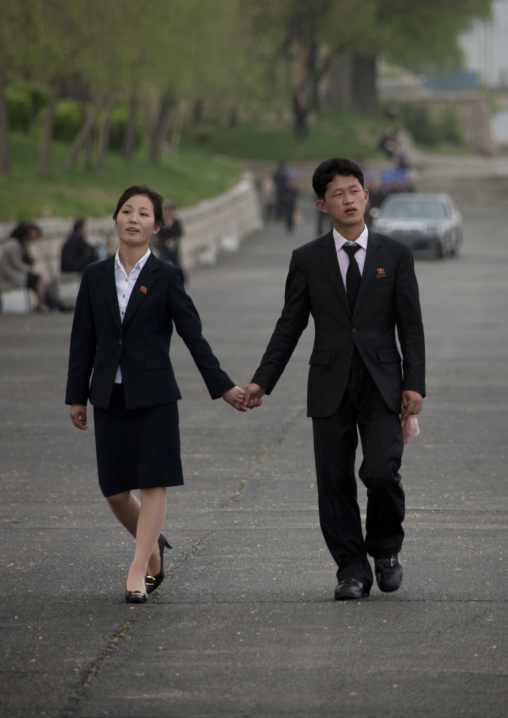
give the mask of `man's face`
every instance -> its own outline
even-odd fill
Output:
[[[356,228],[361,232],[364,225],[364,214],[369,195],[368,190],[364,190],[356,177],[336,175],[327,187],[324,198],[317,200],[316,205],[320,211],[329,214],[337,231],[343,234],[342,229],[350,232]]]

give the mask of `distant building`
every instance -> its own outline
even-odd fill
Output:
[[[508,83],[508,0],[497,0],[492,7],[492,20],[485,22],[475,21],[470,31],[462,36],[460,43],[465,55],[465,69],[477,72],[481,84],[491,87],[506,87]]]
[[[437,92],[462,91],[474,91],[479,88],[478,75],[476,71],[464,71],[453,73],[444,73],[431,76],[424,76],[422,83],[424,88]]]

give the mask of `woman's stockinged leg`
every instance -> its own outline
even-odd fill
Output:
[[[136,496],[129,491],[106,497],[112,512],[119,521],[129,532],[132,536],[136,537],[137,524],[140,510],[140,503]]]
[[[155,551],[159,554],[157,542],[163,526],[166,512],[166,487],[158,487],[150,489],[142,489],[140,507],[136,530],[136,548],[134,558],[127,579],[127,591],[145,591],[145,577],[147,573],[149,562]]]
[[[125,492],[107,497],[109,505],[114,515],[130,534],[136,538],[136,552],[138,551],[139,539],[147,534],[142,524],[152,522],[155,537],[148,560],[148,574],[157,575],[160,570],[160,552],[157,540],[163,525],[166,511],[166,487],[159,487],[155,489],[141,490],[141,503],[132,492]],[[143,507],[146,515],[138,528]],[[144,590],[144,588],[132,589],[128,586],[129,590]],[[152,497],[149,492],[155,492]],[[142,532],[138,538],[138,531]],[[156,529],[159,524],[159,530]]]

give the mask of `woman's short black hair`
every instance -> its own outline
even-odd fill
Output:
[[[122,206],[132,197],[138,195],[142,195],[148,197],[152,203],[154,214],[155,224],[164,227],[164,222],[162,206],[162,197],[156,192],[150,189],[145,185],[135,185],[126,189],[118,201],[113,217],[115,222]]]
[[[354,176],[360,183],[364,189],[364,176],[362,171],[356,163],[346,158],[331,158],[321,163],[314,172],[312,180],[312,184],[314,191],[319,199],[323,199],[328,185],[337,175],[344,176]]]

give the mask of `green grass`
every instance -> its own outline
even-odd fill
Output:
[[[83,161],[75,173],[66,173],[63,168],[70,146],[56,141],[52,148],[52,170],[48,177],[38,175],[40,129],[36,128],[28,135],[18,132],[11,133],[14,170],[11,177],[0,176],[0,221],[16,221],[50,216],[72,218],[77,216],[100,217],[112,214],[118,198],[125,188],[132,184],[146,184],[174,202],[178,209],[217,195],[233,186],[242,177],[242,161],[261,160],[274,162],[282,160],[292,162],[308,160],[316,163],[330,156],[344,156],[360,161],[383,157],[377,147],[380,135],[388,127],[385,119],[378,120],[350,112],[321,114],[311,122],[308,138],[295,139],[291,124],[280,121],[261,121],[256,124],[242,123],[230,129],[210,124],[186,131],[183,136],[180,150],[174,161],[165,156],[160,165],[151,164],[145,151],[140,151],[132,162],[128,163],[117,153],[109,153],[105,172],[85,168]],[[468,154],[466,149],[441,146],[425,147],[418,146],[419,150]]]
[[[192,205],[201,200],[210,198],[228,189],[242,178],[242,166],[232,160],[219,159],[193,150],[181,149],[174,161],[163,160],[159,166],[150,163],[145,152],[140,151],[134,160],[128,164],[119,154],[109,153],[104,172],[85,168],[82,162],[76,173],[68,173],[63,168],[70,146],[55,141],[52,148],[52,169],[48,176],[41,177],[38,173],[38,165],[40,133],[35,129],[28,135],[18,132],[11,132],[11,147],[13,159],[13,171],[10,178],[0,174],[0,221],[7,222],[49,217],[73,218],[77,216],[100,217],[111,215],[122,192],[131,184],[146,184],[167,198],[171,198],[178,208]]]
[[[296,139],[293,132],[287,124],[271,122],[258,125],[242,124],[230,129],[209,126],[205,126],[184,133],[182,147],[247,160],[259,159],[275,161],[284,160],[292,161],[303,160],[319,161],[330,156],[345,156],[353,158],[361,158],[379,156],[377,145],[381,134],[387,125],[386,120],[376,120],[349,112],[337,114],[327,114],[321,115],[311,123],[308,136],[304,139]]]

